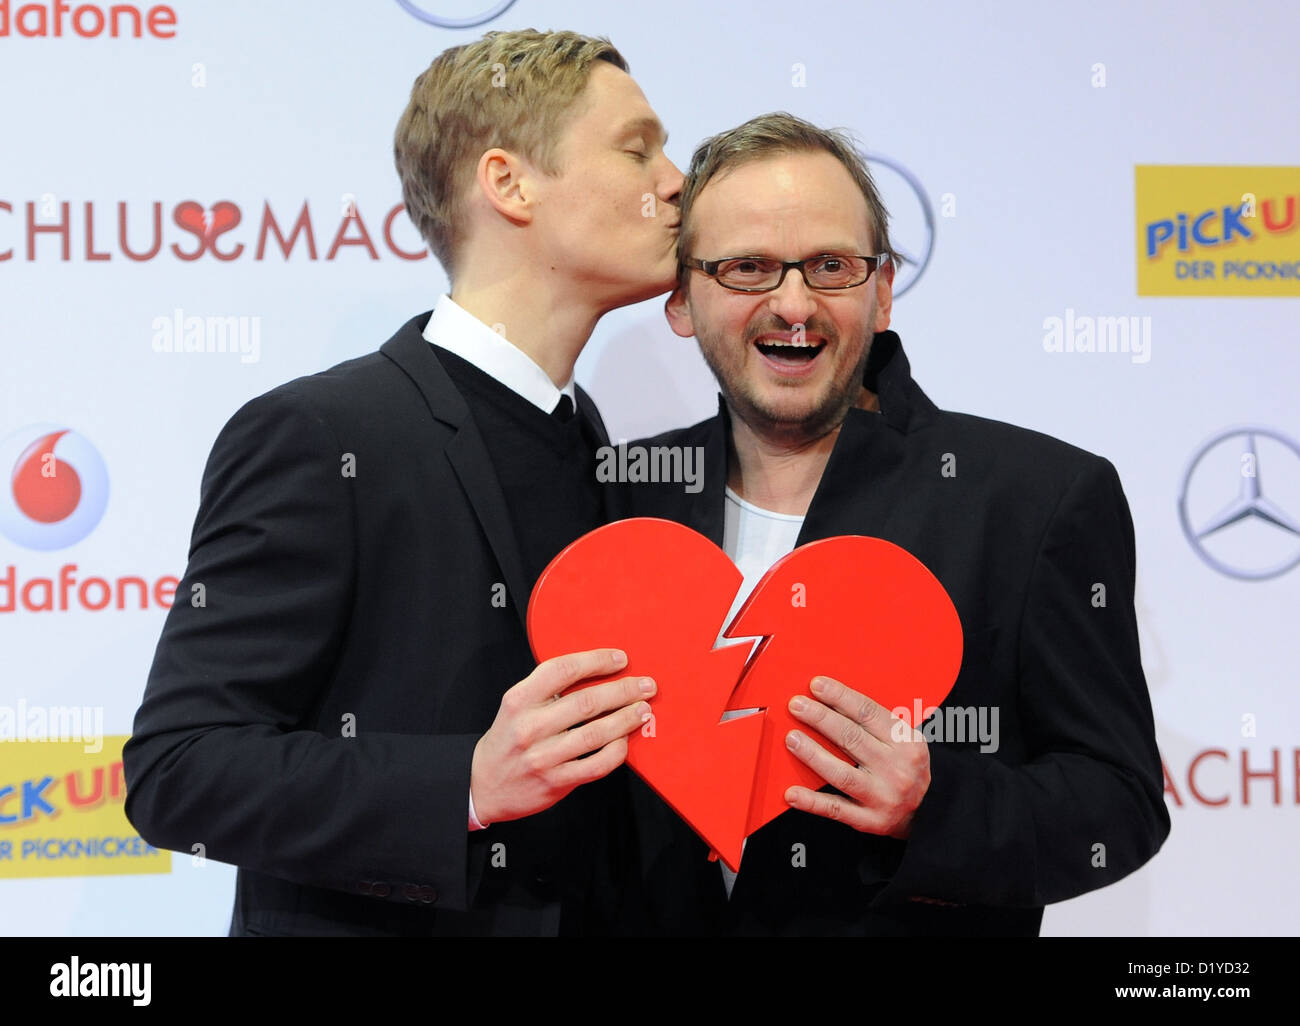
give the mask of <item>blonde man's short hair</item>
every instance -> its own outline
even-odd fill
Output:
[[[408,215],[450,278],[465,234],[464,202],[480,156],[488,149],[500,147],[523,156],[547,174],[558,174],[557,146],[596,61],[605,61],[627,72],[627,62],[607,39],[586,37],[570,31],[544,32],[529,30],[489,32],[479,40],[443,51],[415,81],[408,104],[399,121],[394,138],[394,156]]]

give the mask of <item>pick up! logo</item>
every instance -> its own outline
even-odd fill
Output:
[[[1297,209],[1300,192],[1300,167],[1179,166],[1138,165],[1135,170],[1137,226],[1138,294],[1156,296],[1300,296],[1300,220]]]
[[[818,790],[825,782],[786,749],[785,736],[794,727],[814,734],[790,715],[787,703],[819,674],[837,679],[889,709],[937,706],[951,690],[960,668],[963,644],[959,616],[944,588],[922,563],[899,546],[877,538],[837,537],[803,545],[772,565],[724,632],[728,638],[762,638],[752,655],[748,642],[714,649],[716,636],[744,578],[723,551],[696,531],[666,520],[639,518],[612,523],[580,538],[553,559],[534,588],[527,615],[528,636],[539,661],[569,652],[612,646],[626,651],[629,665],[616,676],[649,675],[660,687],[650,702],[652,721],[629,737],[627,763],[689,823],[733,870],[739,867],[743,839],[790,808],[783,795],[792,784]],[[724,712],[754,709],[759,713],[723,720]]]

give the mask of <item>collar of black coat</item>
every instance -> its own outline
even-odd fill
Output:
[[[874,334],[863,378],[863,385],[878,397],[880,409],[879,413],[854,407],[847,412],[846,420],[881,417],[888,426],[905,435],[917,430],[932,420],[939,410],[912,379],[909,363],[898,334],[890,329]],[[723,397],[719,394],[719,410],[724,424],[729,428],[730,420]]]
[[[438,358],[434,348],[422,335],[433,311],[426,311],[410,320],[380,347],[380,352],[398,366],[419,390],[432,415],[450,426],[460,428],[469,416],[468,405]],[[580,386],[575,386],[578,410],[585,416],[598,444],[608,444],[605,428],[593,401]]]

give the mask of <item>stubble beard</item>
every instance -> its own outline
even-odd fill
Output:
[[[810,409],[796,416],[765,403],[747,384],[739,365],[732,371],[718,354],[725,351],[726,342],[716,346],[713,340],[698,339],[702,355],[717,381],[731,415],[741,420],[758,436],[785,445],[798,445],[812,442],[839,428],[850,409],[857,405],[863,392],[863,379],[874,335],[873,331],[863,347],[860,359],[844,379],[833,381],[825,396]],[[838,346],[839,336],[825,333],[828,350]],[[746,338],[745,347],[752,347],[753,340]]]

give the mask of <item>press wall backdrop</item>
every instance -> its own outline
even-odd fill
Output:
[[[203,464],[219,428],[244,401],[286,380],[373,350],[412,315],[430,309],[447,282],[402,211],[391,136],[414,79],[439,51],[495,28],[566,28],[612,38],[670,132],[669,155],[684,168],[698,139],[773,109],[853,131],[870,157],[910,266],[900,275],[893,317],[921,385],[939,405],[1032,427],[1106,456],[1119,468],[1135,521],[1143,655],[1165,767],[1173,834],[1152,863],[1117,885],[1047,909],[1043,934],[1296,934],[1300,912],[1294,873],[1300,818],[1300,569],[1300,232],[1300,155],[1294,121],[1300,12],[1293,3],[945,3],[542,0],[313,0],[77,4],[0,2],[0,909],[0,932],[34,934],[225,934],[235,870],[192,853],[155,852],[124,821],[120,756],[187,550]],[[629,438],[703,419],[716,409],[716,389],[693,343],[669,332],[659,299],[605,318],[577,367],[615,437]],[[49,451],[75,472],[60,490],[41,485]]]

